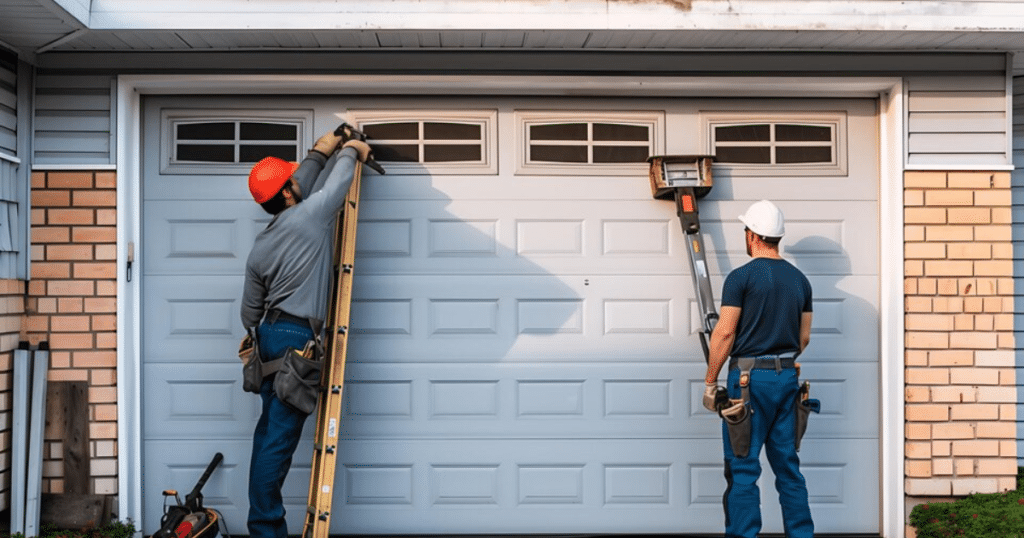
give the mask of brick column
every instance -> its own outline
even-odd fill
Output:
[[[17,280],[0,280],[0,511],[7,510],[10,506],[11,461],[12,453],[13,393],[13,351],[17,346],[20,336],[21,323],[24,307],[24,298],[25,282]]]
[[[117,494],[116,307],[116,183],[113,172],[38,172],[32,174],[32,263],[24,328],[27,338],[33,342],[48,340],[51,347],[50,381],[88,381],[91,494]],[[45,492],[58,493],[63,492],[62,439],[46,439],[43,471]]]
[[[1016,455],[1013,308],[1010,175],[1006,172],[907,172],[905,178],[905,330],[906,492],[909,497],[962,496],[974,492],[990,493],[1015,489]]]

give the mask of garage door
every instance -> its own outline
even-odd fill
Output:
[[[164,488],[188,490],[216,451],[226,459],[205,489],[207,503],[223,511],[232,533],[245,533],[247,466],[259,399],[242,391],[235,349],[243,334],[238,315],[244,263],[254,237],[270,219],[247,197],[247,164],[268,153],[295,158],[347,114],[381,142],[378,150],[390,173],[364,178],[341,455],[331,533],[357,534],[721,532],[723,480],[719,421],[699,406],[704,368],[686,256],[672,204],[651,199],[643,160],[649,154],[717,153],[714,191],[700,204],[716,295],[726,273],[747,261],[738,216],[753,200],[772,198],[788,215],[782,254],[807,273],[815,292],[813,339],[802,361],[824,411],[811,424],[801,454],[815,518],[820,532],[878,532],[879,506],[877,119],[873,100],[762,100],[485,98],[368,99],[318,98],[153,98],[145,100],[142,246],[144,533],[157,530]],[[290,527],[299,533],[307,491],[313,422],[309,423],[284,489]],[[771,475],[762,479],[765,532],[783,531]]]

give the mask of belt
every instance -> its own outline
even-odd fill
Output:
[[[785,353],[787,354],[762,356],[753,358],[754,362],[752,369],[773,369],[777,371],[789,368],[795,368],[796,360],[796,353]],[[729,368],[731,370],[739,369],[738,362],[740,358],[734,357],[730,359]]]
[[[276,309],[271,309],[266,315],[265,320],[271,324],[281,321],[287,321],[298,325],[309,326],[311,321],[307,318],[304,318],[292,315],[282,310]]]

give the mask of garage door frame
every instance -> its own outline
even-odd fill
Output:
[[[118,402],[118,483],[120,516],[142,522],[141,375],[141,289],[138,277],[129,281],[129,252],[138,256],[141,239],[142,95],[233,94],[384,94],[417,95],[450,94],[452,86],[462,88],[468,94],[563,95],[613,97],[675,96],[680,97],[871,97],[879,99],[880,186],[879,193],[880,328],[881,462],[880,498],[883,536],[901,536],[904,523],[904,420],[903,271],[903,173],[905,169],[906,95],[903,79],[891,77],[846,78],[842,77],[634,77],[522,76],[454,77],[427,75],[358,76],[204,75],[134,75],[117,78],[118,305],[117,320]]]

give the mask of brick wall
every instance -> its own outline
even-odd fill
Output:
[[[116,186],[114,172],[37,172],[32,175],[31,279],[25,304],[24,331],[27,339],[34,343],[48,339],[51,349],[50,381],[88,381],[91,494],[117,494],[116,319]],[[46,438],[44,449],[44,492],[59,493],[63,491],[62,439]]]
[[[0,512],[10,507],[10,493],[12,444],[13,400],[12,396],[13,382],[13,351],[19,342],[23,311],[25,283],[17,280],[0,280]]]
[[[1010,173],[907,172],[905,178],[905,376],[906,492],[909,497],[960,496],[975,492],[995,492],[1014,489],[1017,468],[1015,410],[1017,398],[1014,376],[1013,302]]]

